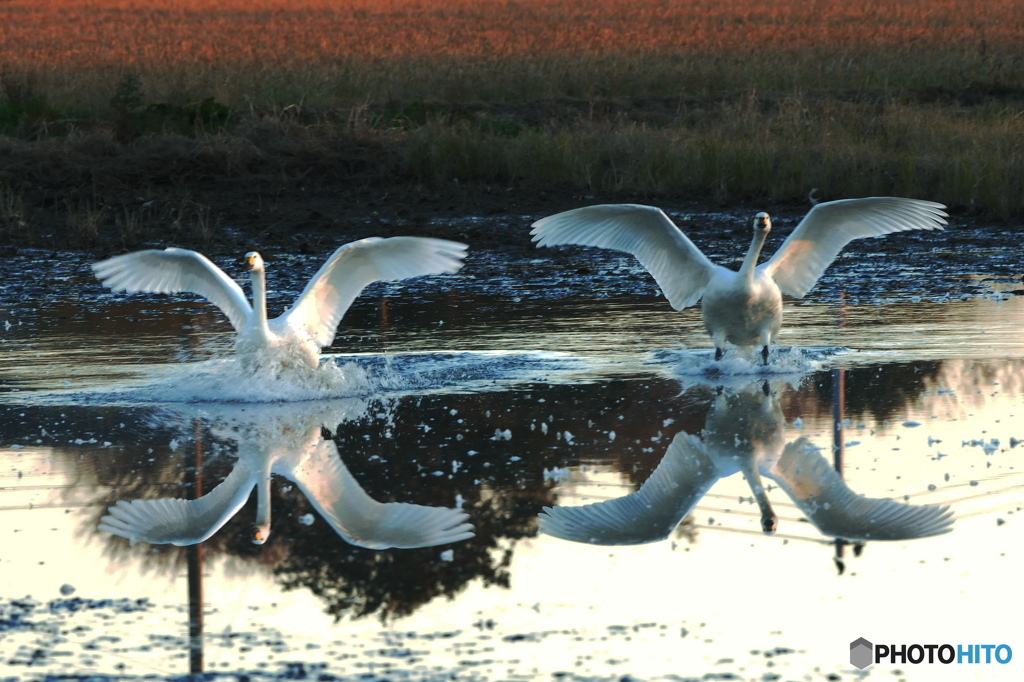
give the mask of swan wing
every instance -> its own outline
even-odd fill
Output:
[[[320,514],[343,539],[352,544],[373,549],[429,547],[464,540],[474,536],[473,527],[467,520],[469,515],[460,509],[427,506],[404,503],[382,503],[371,498],[353,477],[341,459],[333,441],[320,441],[286,476],[296,482]]]
[[[338,324],[354,300],[367,285],[379,280],[398,280],[426,275],[457,272],[462,266],[468,247],[464,244],[441,239],[414,237],[377,238],[373,237],[350,243],[337,249],[313,277],[293,305],[280,318],[290,327],[303,330],[322,347],[328,346],[333,342]]]
[[[99,530],[126,538],[133,545],[140,541],[153,544],[171,544],[182,546],[198,544],[209,538],[243,507],[255,483],[255,475],[240,461],[227,478],[206,495],[194,500],[168,498],[125,501],[117,501],[100,520]]]
[[[859,238],[879,236],[895,232],[919,229],[929,230],[940,229],[946,224],[945,206],[934,202],[893,197],[872,197],[822,203],[813,207],[768,262],[761,265],[773,278],[783,292],[798,298],[803,297],[814,285],[843,248],[851,241]]]
[[[786,446],[781,457],[767,474],[789,495],[814,526],[826,535],[853,540],[901,540],[933,536],[949,532],[953,526],[952,509],[938,505],[910,505],[883,498],[869,498],[852,491],[823,456],[804,436]]]
[[[163,293],[191,292],[203,296],[223,311],[237,332],[243,327],[251,315],[251,308],[240,286],[205,256],[194,251],[173,247],[162,250],[150,249],[117,256],[93,264],[92,268],[102,283],[113,291]]]
[[[552,246],[566,244],[588,245],[627,252],[635,256],[654,278],[673,307],[677,310],[693,305],[700,299],[716,267],[671,220],[661,209],[649,206],[626,204],[608,204],[579,208],[547,217],[533,223],[531,233],[538,246]]]
[[[620,498],[579,506],[561,506],[545,507],[539,517],[540,530],[549,535],[576,542],[601,545],[632,545],[658,541],[666,538],[691,510],[718,478],[715,466],[707,455],[699,438],[681,432],[673,440],[657,468],[637,491]]]

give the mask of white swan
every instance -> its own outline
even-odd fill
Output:
[[[681,310],[702,300],[703,321],[715,347],[715,359],[721,359],[727,342],[739,346],[760,346],[764,364],[768,362],[769,348],[780,330],[782,318],[782,292],[801,299],[814,285],[842,248],[855,239],[914,229],[943,229],[946,206],[933,202],[891,197],[875,197],[816,204],[771,258],[758,266],[758,259],[772,223],[767,213],[759,212],[753,220],[754,238],[738,272],[713,264],[661,210],[654,207],[628,204],[587,206],[547,217],[533,223],[531,233],[538,246],[578,244],[624,251],[636,256],[657,282],[675,310]]]
[[[761,527],[767,535],[775,531],[777,522],[760,475],[775,481],[822,534],[850,540],[897,540],[927,537],[950,532],[953,522],[951,509],[937,505],[910,505],[883,498],[868,498],[853,491],[805,436],[787,444],[784,437],[785,421],[777,398],[745,392],[726,396],[720,395],[707,419],[702,439],[682,432],[674,438],[659,466],[636,492],[619,498],[581,506],[545,507],[539,518],[540,531],[555,537],[590,544],[613,545],[641,544],[666,539],[718,479],[742,471],[761,511]]]
[[[258,494],[256,517],[252,537],[253,543],[264,544],[270,535],[270,483],[272,474],[279,474],[295,482],[323,518],[343,539],[352,544],[373,549],[428,547],[467,539],[474,536],[473,528],[463,510],[406,503],[381,503],[371,498],[353,477],[340,457],[333,441],[322,439],[320,424],[278,428],[273,436],[270,428],[258,428],[257,435],[238,441],[238,460],[228,477],[207,494],[195,500],[168,498],[116,502],[100,520],[99,530],[128,539],[132,545],[141,542],[182,546],[196,544],[209,538],[243,507],[255,486]]]
[[[191,292],[204,296],[225,313],[236,331],[236,353],[250,366],[299,366],[318,367],[320,349],[332,344],[339,323],[353,301],[366,286],[378,280],[397,280],[425,275],[458,272],[468,249],[466,245],[446,240],[415,237],[366,238],[347,244],[336,250],[309,282],[301,294],[287,311],[275,319],[267,320],[264,261],[258,253],[251,252],[246,255],[252,286],[253,306],[249,305],[240,286],[202,254],[186,249],[145,250],[117,256],[92,265],[97,277],[113,291],[166,293]]]

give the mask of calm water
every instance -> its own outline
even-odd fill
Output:
[[[767,375],[733,352],[716,374],[697,310],[674,313],[639,266],[627,257],[594,251],[474,251],[460,275],[371,287],[343,321],[328,373],[312,384],[253,382],[234,365],[229,324],[213,307],[184,296],[111,296],[96,283],[79,255],[27,253],[5,259],[0,277],[0,679],[73,674],[173,678],[195,671],[256,677],[332,676],[345,679],[622,679],[1020,679],[1024,656],[1021,590],[1024,482],[1024,257],[1015,231],[958,225],[941,235],[901,235],[890,255],[875,254],[868,243],[849,250],[805,301],[788,303],[782,345]],[[375,500],[465,509],[477,535],[472,539],[428,548],[372,550],[346,543],[317,512],[306,482],[273,478],[271,539],[261,547],[250,543],[257,493],[198,549],[129,542],[98,529],[100,519],[117,500],[188,497],[209,493],[249,457],[302,451],[327,438],[352,477]],[[541,509],[614,501],[636,491],[655,472],[684,471],[664,495],[647,485],[639,509],[678,508],[655,542],[627,546],[572,542],[538,532]],[[884,535],[883,522],[842,517],[854,494],[953,509],[953,523],[931,538],[837,543],[826,525]],[[1008,644],[1015,657],[1006,665],[849,665],[849,644],[860,636],[877,643]],[[282,255],[268,262],[272,315],[288,304],[321,260]],[[761,513],[741,472],[753,442],[768,443],[758,464],[779,524],[773,536],[761,533]],[[607,537],[642,539],[650,525],[618,523]],[[794,456],[821,478],[787,479],[782,471]],[[850,489],[830,505],[801,506],[811,488],[827,495]],[[705,249],[721,260],[741,255],[726,236]],[[242,268],[227,259],[221,266],[238,278]]]

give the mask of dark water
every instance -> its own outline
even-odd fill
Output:
[[[782,344],[767,375],[735,352],[715,373],[697,309],[674,313],[639,266],[627,257],[593,251],[474,252],[460,275],[373,286],[343,320],[328,375],[313,383],[252,381],[233,362],[229,324],[214,308],[183,296],[111,296],[92,279],[85,260],[73,254],[23,254],[4,261],[0,299],[0,656],[0,679],[88,673],[128,679],[180,677],[199,669],[228,676],[364,679],[621,679],[818,679],[855,677],[965,679],[964,666],[877,664],[860,673],[848,663],[850,641],[1008,644],[1017,656],[1009,663],[971,666],[975,679],[1019,679],[1024,641],[1008,615],[1021,611],[1024,387],[1024,303],[1020,244],[992,230],[961,225],[940,235],[901,235],[881,254],[862,244],[841,258],[806,300],[788,303]],[[129,542],[97,528],[116,501],[208,496],[248,458],[302,453],[324,442],[366,494],[378,501],[463,508],[476,532],[472,539],[418,549],[368,549],[345,542],[318,511],[308,485],[278,474],[271,482],[271,538],[252,545],[256,492],[199,549]],[[664,509],[660,540],[634,546],[572,542],[538,531],[542,509],[614,501],[636,491],[657,470],[637,509]],[[809,489],[823,499],[841,486],[855,496],[951,508],[954,521],[919,539],[836,541],[835,534],[883,536],[885,523],[836,517],[855,497],[807,507]],[[268,265],[272,315],[288,304],[320,262],[283,257]],[[761,512],[741,472],[755,455],[779,525],[774,536],[761,533]],[[715,473],[697,487],[694,472],[673,481],[679,495],[653,491],[670,470],[705,472]],[[799,456],[805,472],[819,465],[843,478],[786,477],[786,462]],[[653,523],[614,527],[618,539],[641,537]],[[903,534],[925,533],[920,521],[903,523]],[[731,253],[724,238],[707,252]]]

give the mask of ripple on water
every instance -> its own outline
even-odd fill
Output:
[[[395,354],[328,355],[316,371],[305,368],[255,376],[233,357],[190,363],[140,365],[133,376],[58,390],[21,391],[15,394],[19,403],[40,405],[77,404],[276,403],[362,397],[390,393],[488,391],[520,384],[571,379],[586,371],[586,360],[565,353],[545,351],[510,352],[491,351],[487,352],[432,352]]]

